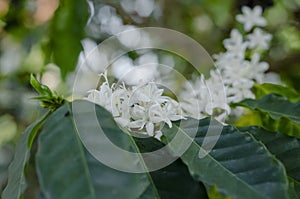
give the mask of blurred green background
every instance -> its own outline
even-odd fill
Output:
[[[31,73],[37,74],[40,81],[67,98],[71,93],[72,74],[77,66],[79,54],[82,50],[81,41],[87,37],[98,44],[111,35],[99,29],[99,19],[102,15],[97,12],[104,6],[109,5],[122,20],[122,24],[128,24],[140,27],[151,26],[165,27],[185,33],[199,42],[211,55],[223,51],[222,42],[229,34],[232,28],[241,28],[235,21],[235,15],[240,12],[241,6],[246,5],[251,6],[260,5],[264,7],[268,24],[266,28],[274,37],[269,51],[265,53],[263,59],[270,63],[270,70],[278,73],[286,84],[300,91],[300,0],[238,0],[234,1],[214,0],[153,0],[153,8],[150,13],[144,15],[142,10],[130,11],[130,5],[126,7],[128,0],[109,0],[105,1],[95,0],[73,0],[0,0],[0,143],[0,184],[4,185],[6,178],[6,168],[12,157],[14,146],[18,137],[25,127],[38,117],[43,111],[37,101],[30,99],[36,95],[29,83],[29,78]],[[145,8],[142,4],[141,9]]]

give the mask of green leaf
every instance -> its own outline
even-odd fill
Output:
[[[125,133],[118,127],[110,113],[103,108],[99,106],[86,101],[74,101],[76,102],[66,104],[53,113],[46,122],[44,128],[39,137],[39,147],[36,156],[36,164],[38,177],[44,198],[75,199],[89,198],[93,199],[104,198],[122,198],[126,199],[137,198],[164,198],[182,198],[187,192],[191,195],[183,198],[201,198],[206,199],[207,196],[202,184],[192,179],[183,163],[177,161],[168,167],[161,170],[149,173],[130,173],[124,172],[111,168],[96,160],[86,149],[82,144],[78,136],[78,130],[84,129],[89,135],[90,142],[101,143],[100,147],[107,144],[97,138],[99,122],[103,131],[105,132],[110,141],[124,150],[138,153],[154,149],[162,145],[153,139],[143,142],[138,140]],[[82,124],[75,123],[76,119],[73,112],[72,105],[83,108],[79,119],[85,119]],[[131,167],[141,163],[144,164],[142,160],[134,160],[124,157],[123,161],[117,163]],[[93,116],[96,116],[98,122],[94,122]],[[179,188],[184,186],[185,190]],[[111,159],[115,157],[110,156]]]
[[[181,198],[190,199],[197,198],[204,199],[208,199],[207,193],[203,184],[196,181],[191,177],[187,168],[185,164],[178,158],[176,161],[166,167],[156,171],[151,172],[150,174],[158,191],[161,198],[168,199],[166,198],[175,199],[183,199]],[[165,145],[153,138],[135,138],[135,141],[141,152],[141,153],[150,152],[157,150],[163,147]]]
[[[271,94],[268,95],[260,99],[254,100],[256,99],[246,99],[239,103],[236,104],[242,106],[249,108],[253,110],[258,110],[264,113],[268,114],[274,119],[286,118],[296,123],[300,124],[300,100],[296,103],[292,103],[285,98],[277,95]]]
[[[52,92],[49,88],[49,87],[40,83],[32,73],[30,76],[30,83],[31,85],[40,95],[45,96],[52,97]]]
[[[64,0],[60,2],[59,8],[56,11],[54,16],[51,22],[50,29],[50,40],[48,46],[50,49],[50,56],[52,56],[55,64],[59,66],[61,70],[62,77],[65,78],[68,72],[73,71],[75,68],[80,51],[82,50],[80,41],[84,38],[85,34],[85,27],[87,22],[88,16],[88,6],[85,0],[72,1],[74,0]]]
[[[300,94],[295,90],[293,88],[275,84],[267,83],[263,83],[265,84],[255,84],[254,87],[254,92],[256,96],[256,98],[261,98],[265,96],[265,95],[272,94],[272,93],[275,94],[280,95],[287,98],[288,99],[293,102],[298,101],[300,100]]]
[[[9,172],[8,177],[8,183],[2,194],[2,198],[5,199],[19,199],[21,196],[26,187],[26,183],[24,171],[30,156],[30,151],[33,139],[35,138],[38,131],[41,126],[44,122],[47,117],[48,117],[49,113],[48,113],[43,116],[43,117],[32,124],[26,129],[24,133],[20,138],[16,146],[14,158],[8,169]]]
[[[300,101],[296,102],[297,103],[292,103],[285,98],[274,94],[270,94],[260,99],[255,100],[253,99],[246,99],[236,105],[240,106],[247,107],[247,108],[258,111],[262,114],[261,117],[262,125],[266,128],[270,130],[277,131],[293,136],[300,138],[300,130],[299,132],[300,126]]]
[[[290,121],[290,120],[286,118],[282,118],[277,120],[272,119],[270,116],[265,114],[258,111],[254,111],[250,110],[250,112],[244,115],[237,121],[235,125],[240,127],[251,126],[259,126],[274,132],[280,132],[290,136],[297,137],[299,137],[300,127],[300,125]]]
[[[238,128],[242,131],[246,131],[250,133],[258,140],[259,140],[264,143],[264,144],[270,152],[276,156],[276,158],[280,160],[284,165],[286,169],[288,175],[298,181],[300,181],[300,140],[296,138],[284,135],[285,134],[271,132],[259,127],[254,126],[250,126],[248,127]]]
[[[198,127],[196,136],[187,150],[181,158],[188,167],[190,172],[195,179],[201,181],[206,184],[211,186],[216,185],[218,192],[235,199],[244,198],[245,199],[280,199],[289,198],[288,180],[283,166],[272,154],[268,152],[264,145],[257,141],[248,132],[242,132],[231,126],[224,126],[218,141],[214,135],[206,136],[207,129],[220,129],[221,125],[215,121],[214,124],[210,125],[210,120],[206,119],[198,121],[190,119],[180,126],[174,124],[172,129],[164,128],[163,133],[170,142],[176,131],[183,143],[187,140],[191,140],[190,133],[192,129],[196,126]],[[201,146],[205,137],[209,140],[215,140],[217,142],[212,151],[203,158],[199,157],[200,149],[203,150]],[[173,151],[176,146],[170,144]],[[188,129],[185,131],[182,129]]]

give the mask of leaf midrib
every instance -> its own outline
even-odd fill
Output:
[[[144,161],[143,162],[143,157],[139,154],[141,154],[139,149],[132,136],[129,134],[130,141],[135,148],[138,153],[139,158],[142,162],[143,167],[146,169],[147,169],[147,167]],[[149,181],[150,185],[152,185],[153,189],[153,191],[155,195],[158,198],[156,199],[160,199],[160,197],[157,189],[151,176],[149,172],[146,172],[147,177]],[[147,189],[146,187],[145,191]]]
[[[83,145],[82,145],[81,141],[78,136],[79,134],[79,132],[75,123],[74,117],[71,116],[70,119],[71,120],[75,135],[78,148],[80,152],[80,155],[84,170],[85,175],[87,179],[89,186],[88,185],[92,198],[96,199],[96,194],[94,189],[94,185],[93,185],[91,173],[90,173],[86,157],[85,153],[83,149]],[[69,104],[67,104],[67,108],[69,112],[72,112],[71,108]]]

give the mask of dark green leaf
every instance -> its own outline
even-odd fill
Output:
[[[203,184],[194,180],[190,175],[186,166],[180,159],[179,159],[174,162],[168,166],[156,171],[150,173],[155,185],[158,190],[160,197],[164,199],[192,199],[196,198],[203,199],[208,199],[207,193]],[[136,142],[139,148],[142,153],[154,151],[159,149],[164,146],[161,142],[153,138],[142,139],[140,138],[135,138],[135,142]]]
[[[259,127],[251,126],[249,127],[244,127],[239,129],[242,131],[246,131],[250,133],[258,140],[262,141],[269,151],[277,157],[284,165],[286,169],[288,175],[296,180],[300,181],[300,140],[296,138],[284,135],[285,134],[271,132]]]
[[[236,199],[242,198],[245,199],[280,199],[289,198],[289,186],[286,174],[283,165],[270,153],[266,149],[262,143],[256,141],[249,133],[240,131],[230,126],[224,126],[221,134],[216,144],[211,152],[201,159],[199,156],[200,149],[203,150],[201,146],[205,137],[210,140],[216,139],[216,136],[205,136],[208,129],[220,129],[221,124],[216,123],[209,127],[210,121],[209,119],[200,120],[199,126],[197,120],[189,119],[180,126],[174,125],[172,129],[165,128],[163,132],[166,136],[168,140],[171,140],[175,131],[182,138],[182,142],[191,138],[189,134],[192,128],[198,127],[196,136],[191,145],[181,158],[189,168],[190,172],[194,178],[211,186],[215,185],[218,191],[229,197]],[[182,130],[187,128],[187,132]],[[171,146],[173,150],[176,146]]]
[[[24,169],[28,161],[30,156],[30,152],[32,141],[36,135],[39,129],[43,123],[46,118],[48,117],[49,113],[48,113],[39,120],[38,120],[32,124],[26,129],[24,133],[20,138],[16,146],[16,148],[14,158],[12,162],[9,167],[8,182],[7,186],[3,192],[2,197],[4,199],[19,199],[21,196],[26,187],[26,182],[25,178]]]
[[[83,124],[75,123],[74,114],[71,108],[72,104],[66,104],[57,110],[46,122],[45,127],[39,138],[39,146],[36,158],[36,165],[43,195],[45,199],[56,198],[62,199],[105,198],[122,198],[126,199],[137,198],[196,198],[208,199],[202,184],[192,179],[183,163],[179,160],[168,167],[151,173],[127,173],[113,169],[96,160],[85,148],[78,137],[77,130],[85,130],[89,133],[91,142],[106,144],[97,138],[99,121],[102,129],[114,144],[127,151],[138,152],[143,151],[154,150],[161,147],[161,143],[153,139],[146,139],[146,142],[139,141],[120,130],[109,112],[102,108],[86,101],[75,101],[72,106],[82,106],[80,118],[84,120]],[[124,157],[124,161],[118,163],[129,167],[135,166],[136,162]],[[91,117],[97,115],[97,122]],[[91,111],[95,111],[95,115],[91,114]]]
[[[75,68],[77,62],[78,56],[81,50],[81,45],[80,41],[84,38],[85,34],[85,26],[87,22],[88,16],[88,8],[86,0],[80,0],[76,1],[70,0],[64,0],[60,2],[59,8],[56,11],[54,16],[51,22],[50,31],[50,39],[48,47],[49,47],[53,57],[55,64],[59,66],[61,70],[62,76],[64,79],[67,73],[71,71]]]

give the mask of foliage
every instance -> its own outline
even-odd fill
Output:
[[[32,124],[27,128],[17,144],[15,155],[13,160],[9,167],[9,170],[8,183],[2,195],[2,198],[20,198],[22,194],[26,187],[26,185],[25,174],[24,174],[27,163],[30,157],[30,152],[34,138],[35,138],[39,130],[39,129],[49,114],[44,115],[46,116],[41,117],[41,119]]]
[[[172,128],[165,127],[162,131],[165,137],[165,144],[169,143],[175,135],[180,136],[183,143],[191,139],[191,128],[197,125],[197,133],[195,138],[184,154],[172,164],[162,169],[147,173],[128,173],[115,170],[96,160],[83,146],[78,135],[78,129],[86,129],[90,134],[94,143],[100,142],[96,139],[98,124],[89,118],[94,106],[97,119],[109,140],[123,149],[135,152],[148,152],[161,148],[164,144],[153,138],[142,139],[136,138],[120,129],[114,121],[110,113],[103,108],[87,101],[76,101],[72,103],[67,103],[54,112],[46,120],[42,131],[38,138],[38,150],[35,157],[39,184],[41,185],[40,194],[45,198],[97,198],[101,197],[108,198],[120,197],[125,198],[209,198],[222,198],[224,194],[227,198],[296,198],[296,193],[299,177],[299,169],[293,162],[298,161],[297,156],[299,152],[299,140],[282,135],[268,132],[256,127],[250,127],[239,129],[232,126],[225,126],[209,118],[201,120],[189,119],[174,123]],[[21,149],[16,154],[21,155],[20,159],[15,159],[13,165],[17,163],[18,167],[11,166],[10,175],[24,176],[24,170],[31,147],[31,143],[36,134],[30,136],[34,127],[35,133],[41,124],[39,120],[29,128],[24,136]],[[202,144],[211,122],[213,129],[223,128],[221,135],[212,151],[202,158],[199,157],[199,151],[204,149]],[[9,184],[2,198],[18,198],[24,190],[23,184]],[[83,106],[85,111],[82,117],[86,119],[81,127],[76,124],[72,106]],[[175,155],[179,143],[169,144],[170,153]],[[20,185],[18,195],[7,195],[9,190],[15,190]],[[289,186],[289,179],[285,172],[293,179],[293,186]],[[132,162],[125,161],[118,162],[130,166]],[[210,141],[214,140],[214,135],[211,136]]]
[[[299,17],[300,3],[294,0],[259,1],[247,0],[240,1],[202,0],[175,1],[171,0],[132,0],[128,1],[94,0],[42,0],[0,1],[0,125],[1,129],[0,144],[0,182],[3,189],[2,198],[7,199],[27,198],[26,191],[32,192],[32,197],[45,199],[84,198],[170,198],[174,199],[191,198],[230,199],[249,198],[300,199],[300,103],[299,86],[300,74],[299,65],[300,33],[297,21]],[[70,87],[74,80],[74,74],[81,61],[85,61],[91,49],[106,38],[130,27],[146,27],[148,26],[168,27],[187,34],[200,43],[210,52],[223,52],[220,41],[232,30],[231,36],[222,43],[227,52],[215,55],[222,74],[226,74],[223,78],[228,94],[229,104],[218,104],[222,96],[218,87],[213,100],[214,110],[209,108],[209,97],[202,94],[207,91],[204,84],[200,84],[200,89],[189,90],[185,93],[190,94],[197,90],[206,110],[214,114],[204,114],[201,120],[186,117],[175,118],[180,111],[170,107],[161,92],[159,97],[160,103],[155,109],[151,108],[153,114],[148,119],[141,114],[141,110],[150,115],[150,106],[144,110],[141,101],[147,99],[143,96],[127,110],[120,106],[133,92],[130,87],[121,86],[128,93],[123,93],[112,83],[110,88],[99,89],[106,98],[98,98],[104,103],[93,103],[81,100],[69,102],[53,90],[63,93],[70,100]],[[158,170],[141,173],[132,173],[115,170],[97,159],[81,141],[80,128],[89,132],[89,142],[99,149],[110,141],[121,149],[139,154],[135,160],[123,155],[117,163],[128,168],[138,165],[146,170],[152,167],[141,154],[155,151],[168,145],[168,151],[155,157],[163,160],[166,155],[178,158],[169,165]],[[237,106],[248,109],[244,115],[238,115],[236,125],[221,123],[211,118],[202,119],[208,115],[216,115],[224,117],[230,112],[234,114]],[[117,114],[108,112],[111,99],[115,101],[117,93],[121,96],[114,107],[130,116],[131,127],[121,126],[115,122]],[[174,58],[172,66],[186,77],[202,80],[199,76],[194,74],[186,61]],[[42,107],[50,110],[28,126],[40,111],[29,99],[38,99]],[[279,75],[275,76],[275,82],[283,85],[267,83],[257,84],[267,81],[266,71],[276,71],[282,78],[283,82],[279,82]],[[142,58],[147,52],[131,52],[132,63],[142,65]],[[83,113],[80,117],[84,122],[79,127],[75,120],[74,105],[81,106]],[[194,105],[198,102],[188,95],[181,97],[188,102],[190,110],[199,114]],[[108,139],[98,140],[99,123]],[[217,130],[222,129],[220,136],[206,134],[210,129]],[[252,28],[252,25],[266,26],[261,17],[265,17],[269,25],[263,29]],[[169,83],[176,87],[181,87],[183,82],[176,79]],[[177,154],[178,150],[188,142],[188,146],[183,154]],[[84,77],[83,87],[92,82],[93,78]],[[237,24],[233,17],[240,10],[244,13],[235,19],[244,24]],[[273,39],[269,47],[262,39],[270,41],[271,37],[266,31],[272,32]],[[255,11],[241,7],[247,5],[253,8],[258,5],[263,6]],[[145,2],[155,2],[150,13]],[[149,137],[135,137],[146,130]],[[215,74],[211,73],[212,81],[220,83]],[[216,142],[211,151],[205,151],[206,147]],[[33,75],[28,79],[30,73],[38,73],[39,81]],[[132,2],[136,4],[127,8],[123,4]],[[132,44],[138,38],[133,38],[125,43]],[[54,75],[49,70],[52,66],[57,70]],[[16,144],[18,133],[25,129]],[[164,57],[158,54],[155,58],[160,61]],[[180,138],[178,143],[173,143],[174,137]],[[245,46],[252,49],[244,54]],[[259,60],[266,60],[270,65],[269,70],[266,63]],[[12,150],[15,145],[14,159],[12,159]],[[229,51],[235,52],[231,56],[227,57]],[[35,94],[29,84],[35,89],[39,96]],[[90,56],[97,61],[99,57]],[[151,137],[154,132],[159,136]],[[91,108],[95,111],[91,117]],[[114,158],[108,152],[107,157]],[[266,54],[263,49],[271,51]],[[140,12],[137,7],[144,8]],[[192,135],[192,129],[196,134]]]
[[[58,95],[57,94],[56,92],[52,92],[49,88],[49,87],[40,83],[34,76],[35,75],[31,75],[30,78],[30,82],[32,86],[40,95],[40,96],[32,98],[35,99],[40,100],[41,105],[42,107],[50,109],[50,111],[54,111],[61,106],[64,102],[64,98]]]
[[[249,108],[250,109],[260,112],[254,116],[259,123],[263,126],[271,130],[275,131],[279,131],[286,134],[300,138],[300,132],[299,134],[300,124],[299,126],[300,120],[300,101],[293,103],[289,101],[284,97],[277,95],[273,94],[269,94],[259,99],[246,99],[241,102],[236,104],[237,105]]]
[[[255,84],[254,87],[256,98],[261,98],[268,94],[272,94],[271,93],[279,95],[285,97],[289,100],[293,102],[299,101],[300,99],[300,94],[295,90],[291,87],[284,86],[275,84],[267,83],[263,83],[265,84]]]

